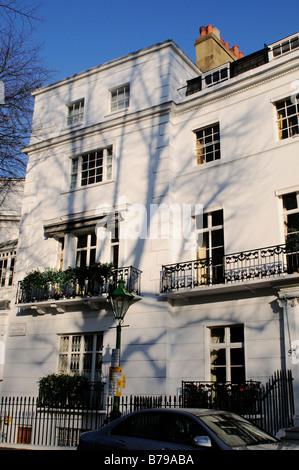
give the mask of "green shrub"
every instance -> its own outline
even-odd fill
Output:
[[[89,397],[91,386],[91,382],[86,377],[79,375],[72,375],[64,373],[57,374],[53,373],[42,378],[38,381],[39,387],[39,399],[42,404],[49,406],[72,406],[79,405],[85,402],[89,399]]]

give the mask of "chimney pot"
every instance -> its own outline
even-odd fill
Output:
[[[200,29],[200,34],[201,36],[206,35],[206,26],[201,26]]]
[[[208,34],[213,32],[213,26],[212,25],[208,25],[207,28],[207,32]]]
[[[239,50],[238,46],[234,45],[232,49],[234,49],[232,51],[234,55],[238,58],[238,52],[239,52],[238,48]]]
[[[227,42],[225,42],[224,45],[228,50],[229,48],[229,43]]]
[[[244,55],[242,51],[239,51],[238,58],[240,58],[238,59],[243,58]]]

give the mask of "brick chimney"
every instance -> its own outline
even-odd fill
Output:
[[[243,53],[238,50],[238,46],[234,46],[230,48],[228,43],[224,43],[223,39],[220,36],[219,30],[211,25],[200,27],[200,37],[196,39],[195,44],[197,65],[202,72],[206,72],[222,65],[228,62],[232,62],[244,56]]]

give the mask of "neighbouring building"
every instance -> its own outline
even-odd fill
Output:
[[[182,380],[188,380],[242,383],[250,380],[264,382],[277,370],[291,369],[293,373],[296,409],[299,414],[299,159],[299,34],[294,34],[247,56],[225,43],[216,27],[201,27],[201,35],[195,42],[196,66],[173,41],[163,42],[36,90],[33,127],[42,128],[42,137],[33,137],[25,152],[28,158],[14,285],[16,302],[11,305],[1,394],[6,395],[37,394],[39,378],[51,372],[83,372],[93,381],[104,380],[107,394],[112,351],[115,347],[115,325],[107,293],[107,282],[84,277],[83,293],[76,297],[73,283],[60,284],[60,290],[40,286],[27,290],[21,282],[29,272],[58,270],[65,273],[70,266],[83,270],[97,263],[114,263],[114,279],[124,278],[127,287],[136,297],[125,318],[122,330],[121,362],[126,379],[124,394],[174,394],[180,391]]]
[[[18,242],[19,226],[21,218],[21,208],[24,186],[24,179],[20,178],[0,178],[0,381],[3,377],[3,367],[5,360],[5,343],[7,332],[9,314],[12,302],[14,308],[13,289],[14,274],[16,263],[16,258]]]

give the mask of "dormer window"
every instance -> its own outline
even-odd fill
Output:
[[[79,100],[78,100],[67,105],[68,110],[67,119],[67,125],[70,125],[79,124],[83,122],[84,112],[84,98]]]

